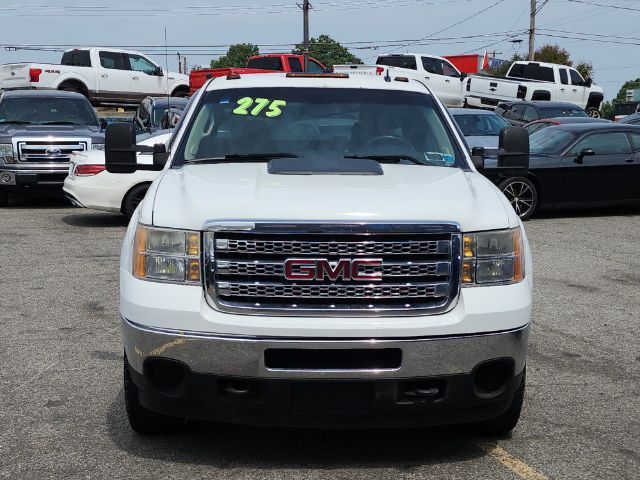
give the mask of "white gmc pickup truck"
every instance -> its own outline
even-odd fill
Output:
[[[467,106],[494,109],[502,102],[522,100],[541,100],[565,102],[572,103],[587,111],[591,117],[601,118],[600,107],[604,97],[602,88],[594,85],[591,79],[584,79],[576,69],[568,66],[548,63],[525,61],[517,61],[510,67],[505,78],[476,75],[468,77],[465,81],[464,86]]]
[[[81,48],[68,51],[64,53],[60,64],[19,63],[0,65],[0,90],[21,89],[29,88],[36,89],[52,89],[78,92],[86,96],[95,105],[106,103],[121,104],[137,104],[147,96],[167,95],[176,96],[187,96],[189,92],[189,81],[188,76],[165,70],[141,53],[123,50],[100,48]]]
[[[506,432],[515,427],[522,407],[532,302],[532,260],[523,225],[502,193],[475,169],[484,159],[470,158],[461,135],[441,102],[421,82],[371,76],[291,73],[214,78],[195,94],[169,145],[156,145],[153,165],[136,164],[135,132],[131,124],[112,124],[106,131],[106,166],[109,172],[125,174],[141,169],[162,169],[132,218],[123,241],[120,268],[120,303],[125,351],[124,376],[126,407],[132,429],[142,433],[176,431],[190,418],[261,425],[302,425],[316,427],[375,427],[473,423],[487,432]],[[528,169],[528,134],[517,126],[503,130],[497,169],[524,170]]]
[[[438,99],[448,107],[462,107],[465,101],[462,84],[464,77],[456,67],[445,58],[424,54],[410,54],[387,54],[379,56],[375,65],[337,65],[332,68],[334,72],[340,73],[387,76],[387,74],[393,77],[402,76],[418,80],[425,84]]]

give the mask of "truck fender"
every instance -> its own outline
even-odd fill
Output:
[[[58,78],[54,87],[57,91],[64,84],[75,84],[83,88],[87,95],[92,91],[96,91],[95,86],[91,89],[91,82],[85,77],[72,72],[70,72],[61,74]]]
[[[545,101],[550,101],[551,99],[551,92],[547,90],[534,90],[531,100],[534,101],[538,100]]]

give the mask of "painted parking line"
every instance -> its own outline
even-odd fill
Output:
[[[479,440],[473,442],[489,455],[498,461],[504,466],[521,478],[528,480],[550,480],[546,476],[537,471],[512,455],[495,443]]]

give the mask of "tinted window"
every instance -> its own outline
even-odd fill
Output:
[[[158,127],[162,125],[162,120],[167,110],[164,106],[160,108],[153,108],[153,117],[152,122],[154,127]],[[171,104],[170,109],[171,113],[178,114],[184,110],[185,105],[179,105]]]
[[[422,62],[424,70],[430,73],[441,75],[443,74],[442,68],[442,64],[439,60],[428,57],[422,57]]]
[[[580,74],[575,70],[571,69],[569,71],[570,73],[571,81],[573,85],[583,86],[584,85],[584,81]]]
[[[289,57],[289,64],[291,72],[303,72],[303,69],[302,64],[299,58],[295,57],[291,57],[290,59]]]
[[[576,106],[565,106],[561,107],[553,106],[538,106],[539,109],[543,118],[573,117],[588,117],[588,114],[583,110]]]
[[[554,76],[553,69],[549,67],[543,67],[538,64],[514,64],[509,72],[509,77],[545,81],[554,82]]]
[[[99,53],[100,62],[102,67],[108,69],[126,70],[123,56],[121,53],[113,52],[108,52],[104,51]]]
[[[378,57],[376,64],[380,65],[391,66],[410,69],[417,70],[416,60],[414,56],[403,56],[399,55],[397,56],[384,56]]]
[[[442,71],[443,75],[451,77],[459,77],[460,75],[458,71],[448,62],[443,60],[440,60],[440,61],[442,65]]]
[[[136,122],[141,128],[150,128],[150,106],[148,101],[144,101],[140,106],[137,113]]]
[[[157,66],[148,60],[141,56],[132,54],[127,54],[130,70],[138,72],[142,72],[150,75],[154,75],[157,68]]]
[[[321,65],[314,61],[310,60],[309,61],[308,65],[309,71],[308,73],[324,73],[324,69]]]
[[[61,64],[69,66],[91,67],[90,51],[84,50],[72,50],[64,53],[62,59]]]
[[[539,118],[537,113],[535,109],[531,106],[525,106],[522,118],[524,121],[528,123],[538,119]]]
[[[467,167],[464,158],[434,101],[430,96],[415,92],[368,89],[333,88],[263,88],[210,90],[200,102],[175,159],[176,164],[197,159],[223,157],[230,153],[251,154],[270,152],[285,152],[302,157],[312,162],[341,159],[346,155],[408,155],[423,162],[444,167],[450,166]],[[253,99],[268,99],[264,102],[258,102]]]
[[[612,132],[608,133],[600,133],[589,135],[578,142],[570,150],[569,155],[577,155],[582,151],[586,149],[593,149],[597,155],[621,154],[630,153],[631,149],[627,135],[623,132]]]
[[[567,70],[565,69],[560,69],[559,72],[561,84],[566,85],[568,85],[568,77]]]
[[[283,70],[282,62],[280,57],[268,57],[264,56],[250,59],[247,64],[247,67],[250,68],[266,70],[281,71]]]
[[[524,106],[520,105],[513,105],[510,110],[508,116],[508,118],[517,120],[521,120],[523,116],[524,110]]]
[[[569,131],[558,129],[555,127],[549,127],[537,131],[530,136],[530,152],[533,154],[552,155],[561,153],[576,137],[574,133]]]
[[[545,122],[541,122],[539,123],[535,123],[526,127],[525,127],[529,133],[530,135],[537,131],[547,127],[551,125],[551,123]]]
[[[629,133],[629,135],[633,151],[635,152],[639,152],[640,150],[640,133],[632,132],[633,133]]]
[[[497,115],[487,114],[462,114],[453,116],[462,131],[464,136],[498,136],[502,129],[509,126],[509,123],[501,117]]]
[[[99,125],[95,112],[88,101],[83,98],[76,98],[52,97],[46,98],[39,97],[5,98],[0,103],[0,124],[14,122],[40,124],[62,124]]]

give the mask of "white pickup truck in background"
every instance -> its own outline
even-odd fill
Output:
[[[423,54],[390,54],[379,56],[375,65],[337,65],[333,67],[334,72],[339,73],[378,75],[384,75],[388,72],[391,77],[403,76],[421,81],[448,107],[460,107],[464,105],[463,82],[464,78],[460,71],[445,58]]]
[[[594,85],[591,79],[584,79],[576,69],[568,66],[548,63],[525,61],[516,61],[511,67],[504,78],[478,75],[468,77],[464,83],[467,106],[494,109],[502,102],[522,100],[542,100],[566,102],[572,103],[584,109],[593,117],[600,117],[600,106],[604,98],[603,89]]]
[[[95,105],[106,103],[117,104],[137,104],[146,97],[169,94],[173,96],[187,96],[189,91],[189,76],[167,71],[142,54],[137,52],[115,49],[95,48],[69,50],[64,53],[60,64],[20,63],[0,65],[0,90],[19,89],[52,89],[79,92],[84,95]]]

